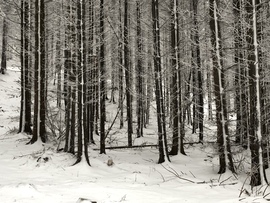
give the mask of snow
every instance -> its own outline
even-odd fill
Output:
[[[210,145],[186,145],[187,156],[180,155],[171,157],[171,163],[167,162],[162,165],[157,164],[158,152],[156,148],[121,149],[115,150],[108,150],[106,155],[101,155],[98,151],[92,150],[98,146],[91,146],[90,153],[91,168],[87,165],[85,161],[73,166],[76,159],[73,155],[62,152],[57,152],[57,143],[53,140],[45,144],[39,141],[32,145],[25,145],[29,140],[30,136],[25,134],[17,134],[16,130],[19,124],[20,89],[18,81],[20,73],[18,68],[9,68],[6,75],[0,75],[0,89],[1,93],[0,106],[0,175],[0,203],[16,202],[23,203],[46,203],[50,202],[61,203],[92,202],[90,200],[100,203],[114,203],[118,202],[135,203],[178,203],[182,202],[193,203],[236,203],[268,202],[263,198],[269,191],[264,188],[254,188],[252,195],[248,180],[246,181],[246,173],[242,172],[236,177],[228,171],[222,175],[217,174],[218,168],[218,157],[214,147]],[[135,139],[134,143],[156,143],[156,128],[152,126],[145,131],[146,135],[142,138]],[[114,140],[118,135],[120,144],[125,131],[120,131],[110,139]],[[242,186],[246,191],[239,197]],[[112,166],[107,165],[108,160],[114,161]],[[212,128],[208,128],[209,134],[213,134]]]

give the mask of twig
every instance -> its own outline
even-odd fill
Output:
[[[189,171],[194,178],[196,178],[194,174],[190,171]]]
[[[221,181],[219,185],[220,185],[231,178],[231,176],[226,179],[222,181]]]
[[[178,178],[182,180],[183,180],[193,183],[198,183],[191,180],[184,178],[181,177],[175,170],[170,167],[171,170],[170,170],[161,164],[161,165],[165,170],[174,175]]]
[[[243,189],[246,182],[249,176],[248,175],[244,182],[242,186],[240,191],[239,198],[241,197],[241,196],[244,191]]]

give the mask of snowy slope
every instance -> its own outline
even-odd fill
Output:
[[[107,150],[107,155],[100,155],[98,151],[90,150],[90,159],[92,167],[87,166],[85,162],[72,166],[76,159],[72,155],[56,151],[57,146],[55,142],[43,144],[39,142],[33,145],[26,145],[30,136],[23,134],[17,134],[16,128],[19,122],[20,91],[18,81],[20,74],[19,70],[15,68],[10,68],[6,75],[0,75],[0,90],[1,94],[0,107],[0,203],[16,202],[23,203],[64,203],[87,202],[86,199],[102,203],[124,202],[131,203],[180,203],[184,202],[193,203],[215,203],[220,202],[224,203],[249,202],[268,202],[263,198],[269,191],[264,188],[255,188],[252,195],[246,195],[252,191],[248,185],[248,178],[245,184],[246,174],[242,171],[238,178],[228,172],[221,176],[217,174],[218,168],[214,147],[194,145],[186,148],[188,156],[179,155],[171,158],[173,162],[160,165],[156,164],[159,151],[155,148]],[[142,140],[135,140],[142,143],[146,140],[153,140],[153,137],[146,137]],[[113,159],[113,166],[107,166],[108,159]],[[242,187],[246,189],[239,199]]]

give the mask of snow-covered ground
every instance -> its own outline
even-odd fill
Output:
[[[218,161],[213,145],[206,146],[196,145],[186,147],[187,156],[179,155],[171,158],[171,162],[160,165],[156,164],[158,157],[158,149],[151,148],[107,150],[107,155],[100,155],[98,151],[90,150],[91,168],[84,161],[72,167],[76,159],[72,155],[57,151],[56,141],[43,144],[39,142],[33,145],[26,145],[29,139],[28,135],[16,133],[19,123],[20,90],[18,81],[20,74],[19,70],[15,68],[9,68],[6,75],[0,75],[0,199],[1,203],[17,202],[22,203],[65,203],[88,202],[87,199],[101,203],[123,202],[132,203],[180,203],[185,202],[202,203],[267,202],[269,190],[264,187],[254,189],[252,194],[248,195],[251,191],[246,173],[248,169],[242,169],[237,177],[229,172],[221,176],[217,174],[218,168]],[[139,143],[156,139],[154,127],[148,129],[148,135],[135,141]],[[115,163],[111,166],[106,165],[110,158]],[[120,139],[124,131],[113,136]],[[243,192],[239,198],[241,191]]]

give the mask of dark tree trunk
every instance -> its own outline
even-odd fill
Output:
[[[119,38],[118,47],[118,51],[119,71],[119,100],[118,100],[120,112],[120,128],[121,130],[124,126],[124,112],[123,114],[124,108],[123,109],[124,96],[123,79],[123,42],[123,37],[122,20],[122,4],[121,0],[119,0]]]
[[[142,38],[141,17],[141,2],[139,1],[136,2],[137,22],[137,48],[138,52],[137,61],[137,137],[141,137],[143,136],[144,118],[144,112],[143,93],[143,85],[144,87],[143,79],[143,75],[144,73],[142,61],[143,59],[142,53],[143,49]]]
[[[133,131],[132,122],[132,106],[131,85],[131,77],[130,79],[131,73],[130,63],[129,54],[130,54],[129,47],[129,41],[128,18],[128,11],[129,13],[128,4],[128,0],[125,0],[124,3],[124,65],[125,69],[126,87],[126,95],[127,113],[128,133],[128,146],[132,146],[132,135]]]
[[[78,100],[77,109],[77,121],[78,143],[77,159],[77,163],[81,161],[81,157],[83,152],[83,135],[82,126],[83,128],[82,121],[82,109],[84,104],[81,102],[83,102],[82,98],[83,94],[82,95],[83,85],[82,87],[83,79],[83,62],[83,51],[84,53],[83,45],[82,36],[83,38],[82,27],[82,4],[81,0],[78,0],[77,3],[77,40],[78,46],[77,53],[78,51],[77,64],[77,95],[78,97],[77,102]]]
[[[93,46],[94,42],[94,4],[93,0],[89,1],[89,29],[88,55],[88,59],[90,67],[89,75],[88,73],[87,75],[89,79],[90,80],[87,80],[88,93],[87,102],[87,125],[89,129],[89,130],[86,134],[90,133],[89,136],[91,143],[95,143],[93,138],[94,130],[95,117],[97,117],[97,113],[95,107],[97,102],[96,99],[96,92],[97,88],[94,88],[99,84],[95,84],[97,83],[96,77],[99,77],[95,74],[96,70],[96,56],[94,56],[94,50]]]
[[[171,0],[171,51],[172,49],[171,58],[172,71],[171,92],[171,97],[172,99],[171,104],[172,108],[171,112],[173,128],[173,133],[172,148],[170,152],[170,155],[177,155],[179,150],[179,108],[178,103],[179,105],[178,98],[178,86],[177,82],[178,76],[177,78],[178,70],[178,40],[178,30],[177,32],[178,26],[178,21],[176,11],[176,7],[175,0]]]
[[[71,6],[70,1],[68,1],[68,5],[64,9],[65,17],[70,20],[69,21],[65,23],[65,41],[64,62],[64,91],[65,111],[65,144],[64,151],[68,153],[70,146],[70,140],[71,134],[70,136],[71,122],[71,88],[69,80],[70,80],[71,70],[71,52],[69,46],[70,40],[71,40],[70,36],[71,30],[71,22],[70,18],[71,10]]]
[[[262,129],[261,106],[260,83],[260,72],[259,65],[262,63],[259,61],[260,53],[258,47],[258,41],[262,34],[259,26],[258,25],[258,20],[260,16],[260,0],[248,0],[246,5],[247,19],[249,23],[249,26],[247,30],[247,35],[246,39],[248,47],[248,66],[249,76],[250,110],[249,136],[251,155],[251,177],[250,186],[256,186],[267,183],[265,172],[265,167],[263,163],[262,148],[263,150],[262,141]]]
[[[105,44],[104,21],[104,0],[100,0],[100,59],[99,57],[100,63],[100,153],[102,154],[104,153],[105,155],[105,131],[106,113],[106,89],[106,84],[105,65],[105,47],[104,42]]]
[[[245,148],[247,148],[247,143],[248,133],[247,129],[248,123],[247,124],[248,118],[248,113],[247,106],[248,106],[246,97],[247,91],[246,83],[247,80],[245,67],[243,57],[244,59],[243,48],[243,33],[244,31],[242,27],[242,22],[241,14],[242,4],[240,0],[234,0],[233,3],[234,15],[235,19],[234,24],[234,43],[235,49],[234,60],[236,68],[235,80],[236,90],[235,101],[237,121],[236,128],[236,142],[241,144]]]
[[[5,16],[3,19],[3,28],[2,43],[2,47],[1,64],[1,70],[2,74],[6,74],[5,73],[7,66],[7,37],[8,29],[7,20]]]
[[[230,142],[228,134],[227,111],[226,101],[226,97],[224,89],[224,73],[222,61],[221,45],[220,43],[221,35],[221,31],[219,23],[219,17],[217,12],[218,8],[218,2],[215,0],[210,0],[210,6],[209,10],[210,18],[211,42],[213,48],[212,55],[213,65],[214,87],[216,110],[217,135],[217,139],[219,150],[219,160],[220,168],[218,173],[220,174],[225,173],[228,161],[228,166],[231,171],[235,172],[233,164],[231,152],[230,147]]]
[[[197,10],[198,8],[198,0],[193,0],[193,13],[194,33],[194,43],[193,41],[195,47],[194,48],[194,56],[195,56],[193,60],[195,61],[197,69],[198,90],[198,113],[198,118],[199,136],[199,141],[202,142],[203,142],[203,138],[204,112],[203,90],[203,85],[202,70],[201,63],[199,35],[198,18]]]
[[[30,66],[30,45],[30,33],[30,15],[29,10],[30,6],[28,2],[26,2],[22,1],[21,15],[22,19],[21,36],[22,37],[21,44],[21,98],[21,104],[20,121],[20,125],[19,132],[24,132],[30,134],[32,134],[31,123],[31,86],[30,73],[31,71]]]
[[[247,36],[248,52],[249,50],[248,57],[249,78],[249,84],[250,106],[250,120],[249,135],[251,155],[251,180],[250,185],[255,186],[261,185],[260,165],[259,160],[259,152],[260,144],[256,132],[258,127],[256,106],[257,104],[256,80],[256,69],[255,64],[256,60],[254,42],[254,37],[253,16],[253,11],[254,13],[253,6],[253,0],[249,0],[246,5],[247,17],[250,23],[249,25],[249,29],[247,31]]]
[[[207,91],[208,107],[208,120],[213,121],[213,116],[212,101],[212,85],[211,72],[212,72],[210,67],[207,63],[207,69],[206,67],[207,74],[206,85],[208,92]]]
[[[69,40],[67,36],[68,33],[66,31],[66,40],[65,38],[66,44],[66,49],[64,54],[65,58],[64,69],[64,91],[65,109],[65,144],[64,151],[67,152],[68,152],[70,145],[69,141],[70,137],[70,130],[71,124],[70,126],[71,116],[71,88],[69,85],[69,81],[68,83],[70,73],[71,63],[70,65],[71,55],[70,50],[67,49],[67,44]]]
[[[24,13],[25,15],[24,6],[24,0],[21,0],[21,12],[20,16],[21,20],[20,22],[21,30],[20,28],[21,34],[20,32],[21,37],[20,54],[21,72],[21,96],[20,107],[21,105],[20,111],[19,128],[18,132],[20,132],[23,130],[24,116],[24,102],[25,98],[24,91],[25,93],[24,78],[25,73],[24,68],[24,36],[25,32],[24,23]]]
[[[39,136],[42,142],[46,142],[46,131],[45,127],[46,115],[46,84],[45,49],[45,6],[44,1],[36,0],[35,5],[35,62],[35,74],[34,79],[35,77],[34,88],[34,117],[33,136],[30,142],[32,144],[36,142]]]
[[[46,119],[46,115],[47,95],[47,85],[46,77],[47,79],[46,73],[45,54],[45,41],[46,43],[45,34],[45,3],[44,1],[40,1],[40,137],[42,141],[42,142],[46,142],[46,125],[45,127]]]
[[[178,54],[177,58],[180,60],[177,61],[178,65],[178,69],[177,73],[178,79],[178,115],[180,131],[180,144],[179,142],[180,152],[181,154],[186,155],[184,148],[184,144],[185,128],[185,117],[184,119],[185,111],[185,103],[183,102],[182,89],[182,78],[183,80],[182,74],[182,70],[181,72],[182,67],[180,59],[181,58],[180,48],[178,45]],[[180,13],[176,12],[176,19],[178,20],[177,27],[177,34],[178,40],[177,42],[179,45],[180,41],[181,41],[180,30],[183,24],[182,22],[180,26],[179,14]],[[179,5],[178,1],[176,1],[176,7],[178,10]]]
[[[87,52],[86,47],[87,42],[86,37],[86,2],[85,0],[81,0],[80,4],[81,8],[81,22],[82,20],[81,26],[82,32],[81,30],[82,35],[81,39],[82,39],[82,64],[82,75],[83,73],[82,79],[83,81],[82,82],[83,88],[82,86],[83,96],[82,95],[83,102],[82,100],[83,107],[82,111],[83,113],[87,112],[88,107],[89,107],[87,103],[86,105],[86,97],[88,96],[88,92],[86,86],[87,79],[86,62],[86,56]],[[83,142],[84,152],[85,158],[88,165],[90,166],[89,154],[88,153],[89,137],[89,133],[85,133],[85,130],[84,132]],[[83,127],[88,126],[89,126],[89,120],[86,119],[85,114],[83,114]],[[84,127],[82,130],[85,129]],[[85,122],[86,120],[87,122],[87,123]]]
[[[152,0],[152,17],[153,29],[154,51],[154,63],[155,85],[155,93],[156,97],[157,113],[158,135],[159,154],[159,158],[158,163],[162,163],[166,161],[164,160],[169,160],[167,143],[166,130],[165,112],[164,107],[164,100],[162,88],[161,60],[160,49],[160,41],[159,20],[159,4],[158,0]]]
[[[153,97],[153,87],[152,83],[153,77],[153,73],[152,60],[154,60],[150,57],[147,62],[147,91],[146,89],[147,97],[146,105],[145,118],[145,125],[148,125],[150,120],[150,110],[151,104]],[[151,47],[148,47],[148,55],[151,56]]]
[[[76,78],[78,73],[77,72],[77,66],[76,62],[77,58],[77,53],[78,55],[76,48],[78,48],[76,43],[77,39],[77,34],[76,36],[77,31],[76,26],[76,3],[71,0],[70,3],[70,19],[69,17],[70,22],[69,26],[70,26],[69,30],[70,32],[70,44],[73,44],[73,47],[70,48],[70,64],[69,81],[70,85],[71,103],[71,115],[70,132],[69,147],[68,152],[75,154],[75,148],[76,128],[77,122],[76,115],[77,94]]]
[[[57,33],[56,50],[56,67],[57,83],[57,107],[61,108],[62,98],[62,66],[61,62],[62,54],[63,53],[61,47],[61,29],[58,29]],[[61,27],[61,20],[59,17],[58,22],[58,26]],[[62,9],[61,7],[61,14],[63,14]]]

